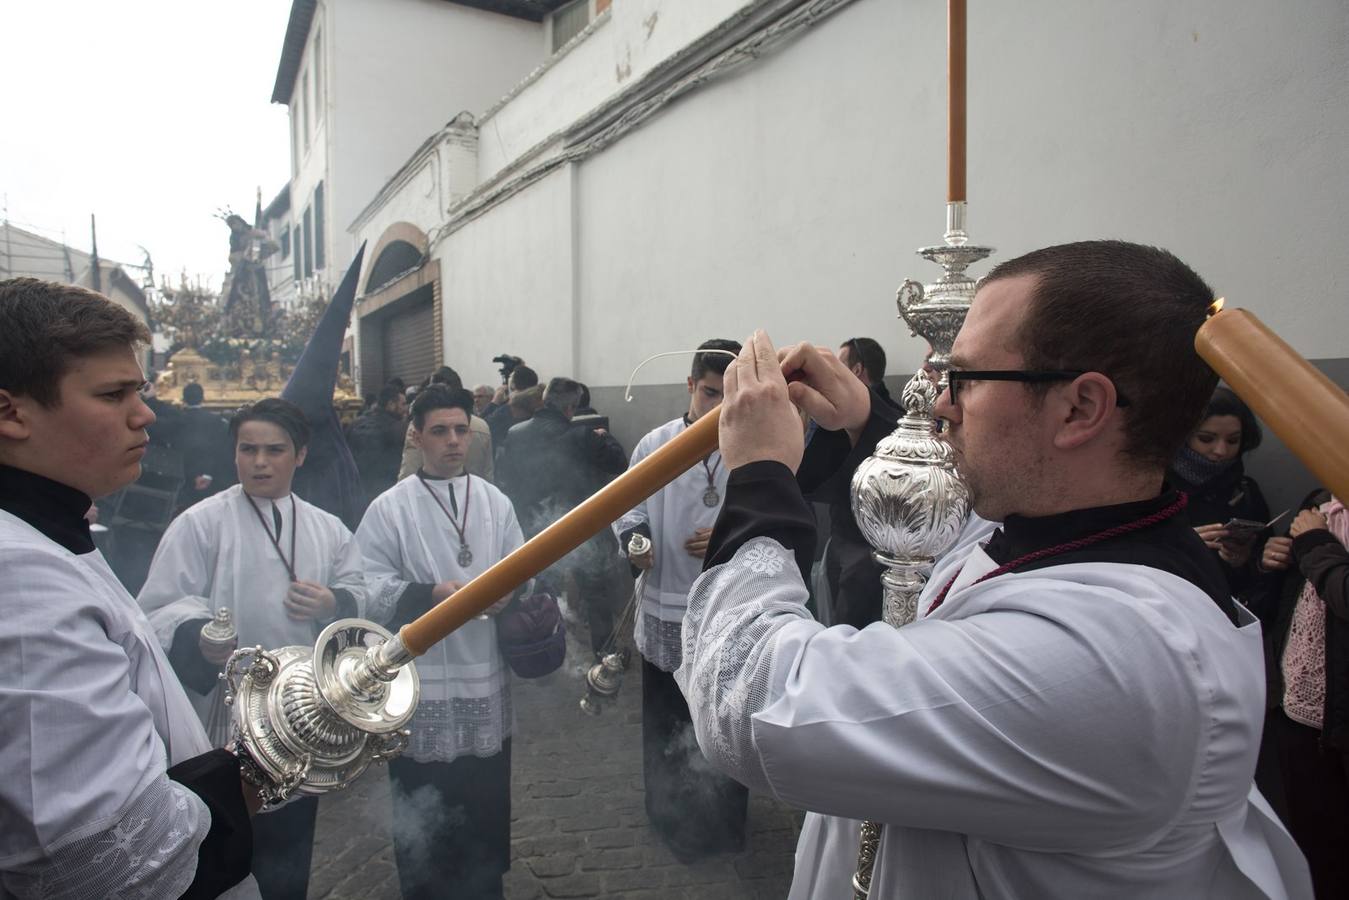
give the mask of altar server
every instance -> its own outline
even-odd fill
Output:
[[[706,547],[726,490],[727,471],[717,450],[623,516],[613,527],[626,555],[632,536],[639,533],[650,539],[652,547],[640,556],[627,555],[635,570],[647,570],[635,619],[635,642],[642,659],[642,731],[646,813],[654,829],[679,858],[689,860],[721,851],[743,848],[748,795],[744,788],[709,768],[694,742],[689,710],[672,677],[681,660],[681,624],[687,604],[687,591],[701,570]],[[721,404],[723,373],[741,344],[714,338],[699,345],[698,349],[729,352],[695,353],[687,383],[690,399],[687,413],[647,433],[637,444],[631,459],[632,467]]]
[[[845,429],[859,446],[870,440],[867,395],[831,354],[803,345],[779,356],[761,331],[727,371],[720,444],[732,476],[703,574],[691,592],[679,681],[693,709],[700,744],[711,759],[744,783],[810,811],[799,839],[792,899],[848,897],[857,859],[859,819],[884,824],[871,887],[872,897],[1308,898],[1312,895],[1305,861],[1252,783],[1264,709],[1261,640],[1256,620],[1230,598],[1223,574],[1183,517],[1184,499],[1162,484],[1166,464],[1200,413],[1217,380],[1192,349],[1213,293],[1195,273],[1166,251],[1119,242],[1093,242],[1048,248],[1002,264],[984,279],[953,348],[950,384],[937,406],[976,512],[953,549],[935,567],[911,626],[822,627],[808,615],[800,570],[810,562],[813,522],[792,476],[803,449],[794,400],[826,428]],[[805,379],[788,387],[783,372]]]
[[[241,784],[238,759],[212,747],[140,608],[118,581],[93,543],[85,517],[93,499],[112,493],[137,479],[154,416],[137,393],[145,382],[137,352],[151,336],[125,309],[89,289],[22,278],[0,282],[0,595],[4,618],[0,631],[0,854],[0,896],[81,898],[257,896],[249,870],[252,842],[248,811],[259,803],[255,790]]]
[[[512,719],[508,669],[498,645],[494,616],[510,598],[505,598],[485,615],[474,618],[416,660],[422,693],[411,728],[411,744],[389,767],[394,789],[395,851],[403,897],[501,898],[503,874],[510,866],[510,766]],[[471,439],[470,416],[474,400],[469,392],[433,384],[419,394],[412,405],[414,439],[422,451],[422,468],[373,500],[355,534],[364,554],[370,589],[370,617],[396,630],[446,598],[524,542],[512,503],[495,486],[463,470]]]
[[[305,461],[310,429],[301,410],[286,400],[267,398],[238,411],[229,424],[239,484],[194,505],[174,520],[162,538],[138,598],[216,747],[230,740],[230,715],[218,677],[231,649],[214,647],[202,635],[202,628],[221,607],[230,611],[241,646],[312,646],[322,628],[336,619],[360,615],[366,596],[361,554],[354,538],[340,519],[297,497],[291,490],[295,472]],[[254,871],[265,899],[305,898],[309,876],[318,797],[302,797],[254,820]]]

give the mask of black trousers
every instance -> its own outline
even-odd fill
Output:
[[[1309,862],[1316,897],[1322,900],[1341,900],[1349,895],[1349,755],[1334,749],[1323,749],[1320,745],[1321,731],[1293,721],[1280,711],[1269,723],[1274,731],[1288,814],[1287,827]]]
[[[713,769],[698,748],[688,707],[673,677],[643,659],[642,672],[642,711],[643,753],[646,812],[654,830],[683,862],[722,852],[737,852],[744,849],[748,798],[748,789]]]
[[[306,797],[290,803],[275,811],[254,816],[252,820],[254,849],[252,870],[264,900],[305,900],[310,875],[318,797]]]
[[[507,739],[501,752],[491,757],[461,757],[448,763],[422,763],[400,756],[389,763],[393,795],[393,839],[402,895],[405,900],[448,898],[455,900],[501,900],[503,894],[502,876],[510,867],[510,743]]]

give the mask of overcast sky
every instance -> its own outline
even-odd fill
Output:
[[[261,186],[265,206],[289,180],[287,108],[269,103],[291,0],[231,0],[225,4],[183,0],[0,0],[0,188],[13,224],[58,239],[88,251],[90,212],[97,214],[99,255],[125,263],[143,263],[142,245],[151,252],[157,273],[203,275],[217,290],[227,267],[228,230],[215,211],[228,205],[252,221],[257,186]]]

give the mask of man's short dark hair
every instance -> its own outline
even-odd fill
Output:
[[[523,390],[538,385],[539,377],[536,371],[528,366],[522,364],[516,366],[511,373],[509,381],[512,390]]]
[[[380,409],[383,409],[400,398],[404,396],[404,391],[397,386],[392,384],[386,384],[380,391],[377,400],[377,404]]]
[[[182,399],[184,403],[190,406],[200,405],[204,400],[204,390],[200,384],[196,382],[192,382],[184,386],[182,393]]]
[[[880,344],[874,339],[867,337],[855,337],[847,340],[841,346],[849,349],[849,364],[855,364],[860,363],[868,381],[873,383],[881,381],[885,374],[887,363],[886,355]]]
[[[405,391],[407,386],[402,378],[396,376],[387,379],[386,384],[396,386],[401,391]]]
[[[1247,405],[1233,390],[1221,385],[1214,392],[1203,412],[1192,428],[1195,431],[1203,421],[1213,416],[1233,416],[1239,420],[1241,428],[1240,453],[1244,454],[1259,447],[1263,439],[1263,431],[1256,417]]]
[[[18,396],[28,396],[47,409],[60,406],[60,380],[79,359],[109,351],[150,343],[148,328],[124,308],[100,294],[86,288],[25,277],[0,281],[0,388]]]
[[[578,408],[591,408],[591,396],[590,391],[587,385],[583,383],[579,383],[581,393],[578,403]]]
[[[562,377],[554,377],[549,382],[544,392],[543,399],[544,404],[563,413],[569,409],[574,411],[579,405],[582,391],[582,385],[573,379]]]
[[[267,398],[239,409],[229,423],[229,428],[232,440],[237,445],[239,431],[242,425],[252,421],[262,421],[277,425],[287,433],[293,444],[296,454],[308,445],[311,433],[309,424],[304,414],[299,407],[289,401],[278,398]]]
[[[473,416],[473,398],[471,393],[461,388],[454,389],[442,384],[432,384],[418,394],[412,405],[412,414],[414,426],[419,432],[424,426],[426,417],[432,410],[448,408],[463,410],[468,418]]]
[[[1144,467],[1165,467],[1194,427],[1217,384],[1217,376],[1195,352],[1194,339],[1214,298],[1212,290],[1197,273],[1171,253],[1163,249],[1115,240],[1100,240],[1060,245],[1037,250],[995,266],[983,282],[1026,275],[1037,278],[1030,309],[1010,344],[1021,349],[1026,369],[1095,371],[1107,375],[1130,404],[1121,409],[1125,424],[1125,454]],[[1027,388],[1047,392],[1051,386],[1034,385]]]
[[[453,368],[446,366],[441,366],[431,375],[430,382],[432,383],[445,385],[453,389],[462,389],[464,386],[460,376]]]
[[[702,378],[710,372],[719,375],[723,375],[734,357],[721,353],[704,353],[700,352],[694,354],[690,373],[690,377],[696,382]],[[732,340],[724,339],[710,339],[699,345],[697,350],[701,351],[708,350],[728,351],[733,354],[739,354],[742,348],[740,343]]]

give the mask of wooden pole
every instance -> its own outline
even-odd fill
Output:
[[[1341,500],[1349,499],[1349,396],[1253,315],[1244,309],[1230,309],[1214,313],[1199,330],[1195,342],[1196,351],[1279,437],[1325,487]]]
[[[964,202],[966,198],[966,0],[948,0],[948,202]]]
[[[547,568],[708,455],[717,445],[720,408],[716,408],[693,423],[680,434],[435,607],[399,631],[404,644],[414,656],[421,656],[427,649]]]

